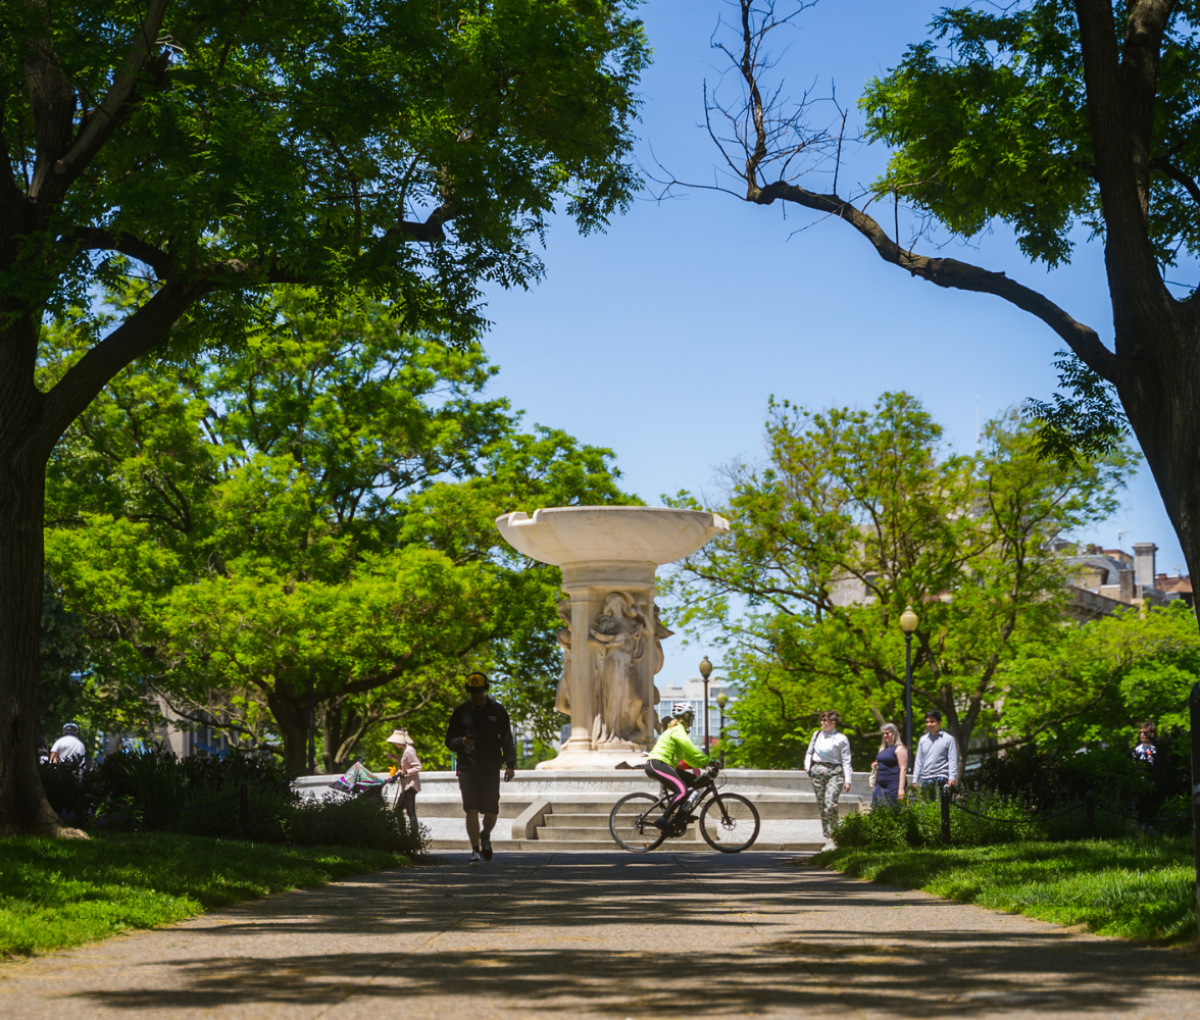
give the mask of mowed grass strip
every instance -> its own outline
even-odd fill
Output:
[[[295,888],[316,886],[352,875],[407,865],[407,857],[385,851],[347,847],[282,846],[167,834],[103,836],[82,842],[22,837],[0,838],[0,957],[36,954],[98,940],[129,928],[148,928],[189,918],[210,909]]]
[[[1197,937],[1195,876],[1192,839],[1146,839],[1104,841],[1011,843],[984,847],[933,849],[843,849],[816,856],[811,863],[882,883],[920,890],[955,901],[1022,914],[1062,925],[1083,925],[1098,934],[1169,944],[1194,941]]]

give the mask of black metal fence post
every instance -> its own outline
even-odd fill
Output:
[[[951,841],[950,804],[950,791],[947,787],[943,785],[940,790],[941,816],[941,836],[943,845],[950,845]]]
[[[250,836],[250,825],[249,792],[248,782],[242,781],[239,792],[239,834],[241,839],[248,840]]]
[[[1194,857],[1196,876],[1196,894],[1198,922],[1200,922],[1200,682],[1193,686],[1190,695],[1190,738],[1193,830],[1195,844]],[[1200,940],[1200,923],[1198,923],[1198,936]]]
[[[1087,838],[1091,839],[1095,837],[1095,806],[1096,796],[1094,790],[1090,789],[1085,794],[1086,825],[1085,832]]]

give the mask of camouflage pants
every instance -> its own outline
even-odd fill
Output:
[[[810,775],[820,814],[823,833],[826,839],[830,839],[838,819],[838,803],[844,780],[841,766],[820,762],[814,762],[810,770]]]

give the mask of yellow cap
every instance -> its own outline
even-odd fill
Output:
[[[489,682],[487,676],[481,672],[471,672],[466,679],[466,687],[476,689],[488,687]]]

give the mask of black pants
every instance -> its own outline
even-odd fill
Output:
[[[404,810],[408,816],[415,831],[417,825],[417,818],[415,810],[416,790],[411,787],[401,792],[396,803],[396,810]]]
[[[463,769],[458,772],[458,779],[464,812],[475,811],[484,814],[495,815],[499,813],[500,786],[500,775],[499,766],[482,769]]]

